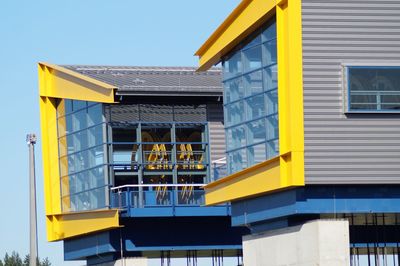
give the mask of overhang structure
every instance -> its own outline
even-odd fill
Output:
[[[220,62],[241,42],[251,33],[276,15],[277,28],[278,86],[279,140],[280,144],[278,156],[209,184],[205,187],[206,193],[206,203],[210,205],[242,199],[265,193],[304,185],[304,134],[303,101],[302,46],[302,29],[301,0],[283,0],[279,1],[265,0],[243,0],[238,6],[200,48],[196,53],[199,58],[199,71],[207,70],[211,66]]]

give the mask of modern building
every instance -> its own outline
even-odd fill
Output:
[[[204,206],[204,185],[225,174],[225,142],[223,124],[221,69],[214,68],[204,73],[195,73],[195,68],[183,67],[149,67],[63,66],[39,63],[39,77],[44,173],[47,231],[48,241],[64,241],[64,260],[87,260],[89,266],[127,257],[139,257],[162,258],[168,261],[173,257],[186,257],[190,260],[200,256],[241,256],[241,236],[249,231],[243,228],[232,228],[230,224],[230,204],[225,204],[209,207]]]
[[[206,186],[206,204],[212,205],[230,202],[232,206],[232,225],[249,227],[253,233],[243,238],[244,265],[357,265],[361,262],[371,265],[399,265],[400,217],[400,0],[380,1],[368,0],[352,1],[330,0],[243,0],[201,47],[197,52],[200,63],[199,70],[206,70],[218,63],[223,63],[224,105],[228,175]]]

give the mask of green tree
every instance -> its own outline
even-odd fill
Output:
[[[4,258],[4,266],[23,266],[23,264],[22,260],[20,256],[17,252],[13,251],[10,257],[7,252]]]
[[[4,265],[1,259],[0,260],[0,266],[4,266]]]
[[[40,266],[51,266],[51,263],[49,259],[48,258],[47,256],[46,258],[45,258],[41,261]]]

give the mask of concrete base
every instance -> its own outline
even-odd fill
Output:
[[[141,257],[134,257],[132,258],[125,258],[121,260],[117,260],[112,262],[104,263],[96,265],[97,266],[146,266],[148,265],[148,261],[147,258]]]
[[[265,232],[260,234],[249,235],[243,237],[243,257],[245,266],[287,266],[291,265],[304,266],[346,266],[350,265],[349,244],[349,225],[347,220],[317,220],[298,226]]]

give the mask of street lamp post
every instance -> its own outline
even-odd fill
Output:
[[[37,266],[38,251],[37,244],[37,222],[36,199],[36,191],[35,168],[35,162],[34,145],[37,139],[35,134],[28,134],[26,138],[27,143],[29,148],[29,158],[30,192],[30,255],[29,266]]]

